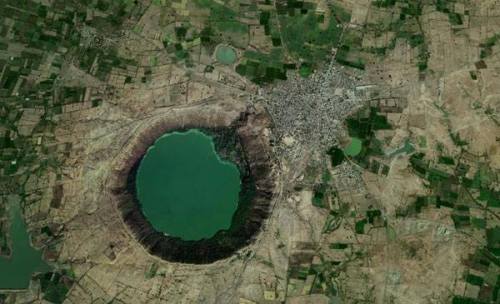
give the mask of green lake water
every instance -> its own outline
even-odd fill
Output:
[[[148,150],[139,167],[136,178],[136,186],[137,194],[143,213],[156,230],[187,240],[198,240],[212,237],[217,231],[230,228],[232,217],[237,208],[240,189],[240,177],[238,167],[234,164],[220,159],[216,152],[212,138],[198,130],[193,129],[186,132],[175,132],[166,134],[159,138]]]
[[[351,142],[344,150],[345,154],[349,156],[355,156],[359,154],[361,152],[362,148],[362,142],[359,138],[353,137],[351,138]]]
[[[216,57],[217,61],[223,64],[229,65],[234,63],[236,61],[237,57],[236,51],[231,47],[223,45],[221,45],[217,48],[216,53]]]
[[[22,217],[19,198],[16,196],[9,196],[10,228],[10,238],[12,241],[12,253],[10,258],[0,257],[0,289],[24,289],[28,287],[31,277],[34,272],[45,272],[51,268],[42,260],[42,255],[41,251],[36,250],[30,245],[30,241],[26,226]]]

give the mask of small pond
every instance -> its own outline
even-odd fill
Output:
[[[221,46],[217,47],[215,56],[218,62],[226,65],[230,65],[236,62],[237,56],[236,52],[232,47],[225,45],[219,45]]]

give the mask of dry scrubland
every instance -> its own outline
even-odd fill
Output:
[[[45,258],[63,271],[63,303],[382,303],[498,303],[500,280],[500,209],[499,198],[500,146],[499,142],[500,72],[500,3],[496,1],[332,1],[307,1],[305,14],[298,9],[293,16],[275,13],[286,1],[158,1],[125,2],[128,16],[106,32],[97,21],[112,15],[111,8],[88,8],[84,23],[75,25],[81,44],[76,50],[62,45],[48,52],[43,48],[39,66],[22,78],[33,87],[57,73],[52,85],[49,106],[11,103],[2,107],[3,136],[34,157],[17,164],[5,155],[12,147],[4,146],[2,191],[23,196],[24,214],[36,245],[43,247]],[[276,185],[271,214],[254,242],[231,257],[208,265],[193,265],[167,262],[149,254],[126,227],[108,191],[112,172],[121,166],[139,135],[160,120],[182,127],[200,119],[210,125],[228,125],[250,106],[269,113],[273,124],[258,129],[272,144]],[[291,40],[296,17],[322,15],[318,26],[330,40],[308,31],[314,41]],[[0,303],[42,303],[49,293],[35,278],[28,291],[0,296]],[[230,44],[236,51],[237,61],[230,66],[217,62],[214,52],[218,43]],[[0,51],[1,59],[22,58],[27,44],[13,42]],[[359,155],[347,156],[342,152],[352,137],[361,138],[363,147]],[[11,99],[25,95],[21,81],[1,93]],[[2,20],[2,28],[16,38],[13,24]],[[94,49],[115,50],[92,57]],[[208,21],[214,33],[203,35]]]

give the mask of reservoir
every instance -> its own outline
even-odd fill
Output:
[[[51,268],[42,260],[42,255],[41,251],[35,250],[30,244],[29,236],[21,214],[20,201],[19,197],[13,195],[8,197],[9,202],[10,232],[10,237],[12,244],[11,249],[11,257],[0,257],[0,289],[24,289],[28,288],[31,277],[33,273],[47,271]]]
[[[237,59],[237,55],[234,49],[233,48],[226,45],[219,45],[216,50],[216,60],[221,63],[226,65],[230,65],[234,63]]]
[[[218,156],[212,138],[199,130],[192,129],[185,132],[174,132],[163,135],[148,149],[139,166],[136,177],[136,191],[142,212],[146,218],[157,231],[186,240],[197,240],[209,238],[221,230],[227,230],[231,225],[233,215],[237,209],[241,182],[238,168],[234,163],[223,160]]]

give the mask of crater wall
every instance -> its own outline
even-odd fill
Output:
[[[122,158],[118,160],[109,180],[109,188],[115,205],[121,212],[123,220],[136,239],[146,248],[149,253],[168,261],[198,264],[205,264],[229,257],[242,248],[250,244],[258,234],[271,209],[271,203],[275,186],[270,145],[266,131],[270,124],[270,119],[266,113],[252,108],[248,108],[232,121],[213,115],[206,119],[184,117],[178,121],[160,119],[133,136],[131,141],[124,149]],[[142,212],[135,191],[135,181],[136,173],[143,156],[156,139],[165,133],[198,127],[213,136],[217,151],[224,158],[230,158],[239,166],[242,182],[238,207],[233,217],[231,227],[227,230],[221,230],[211,238],[194,241],[188,241],[156,231]]]

